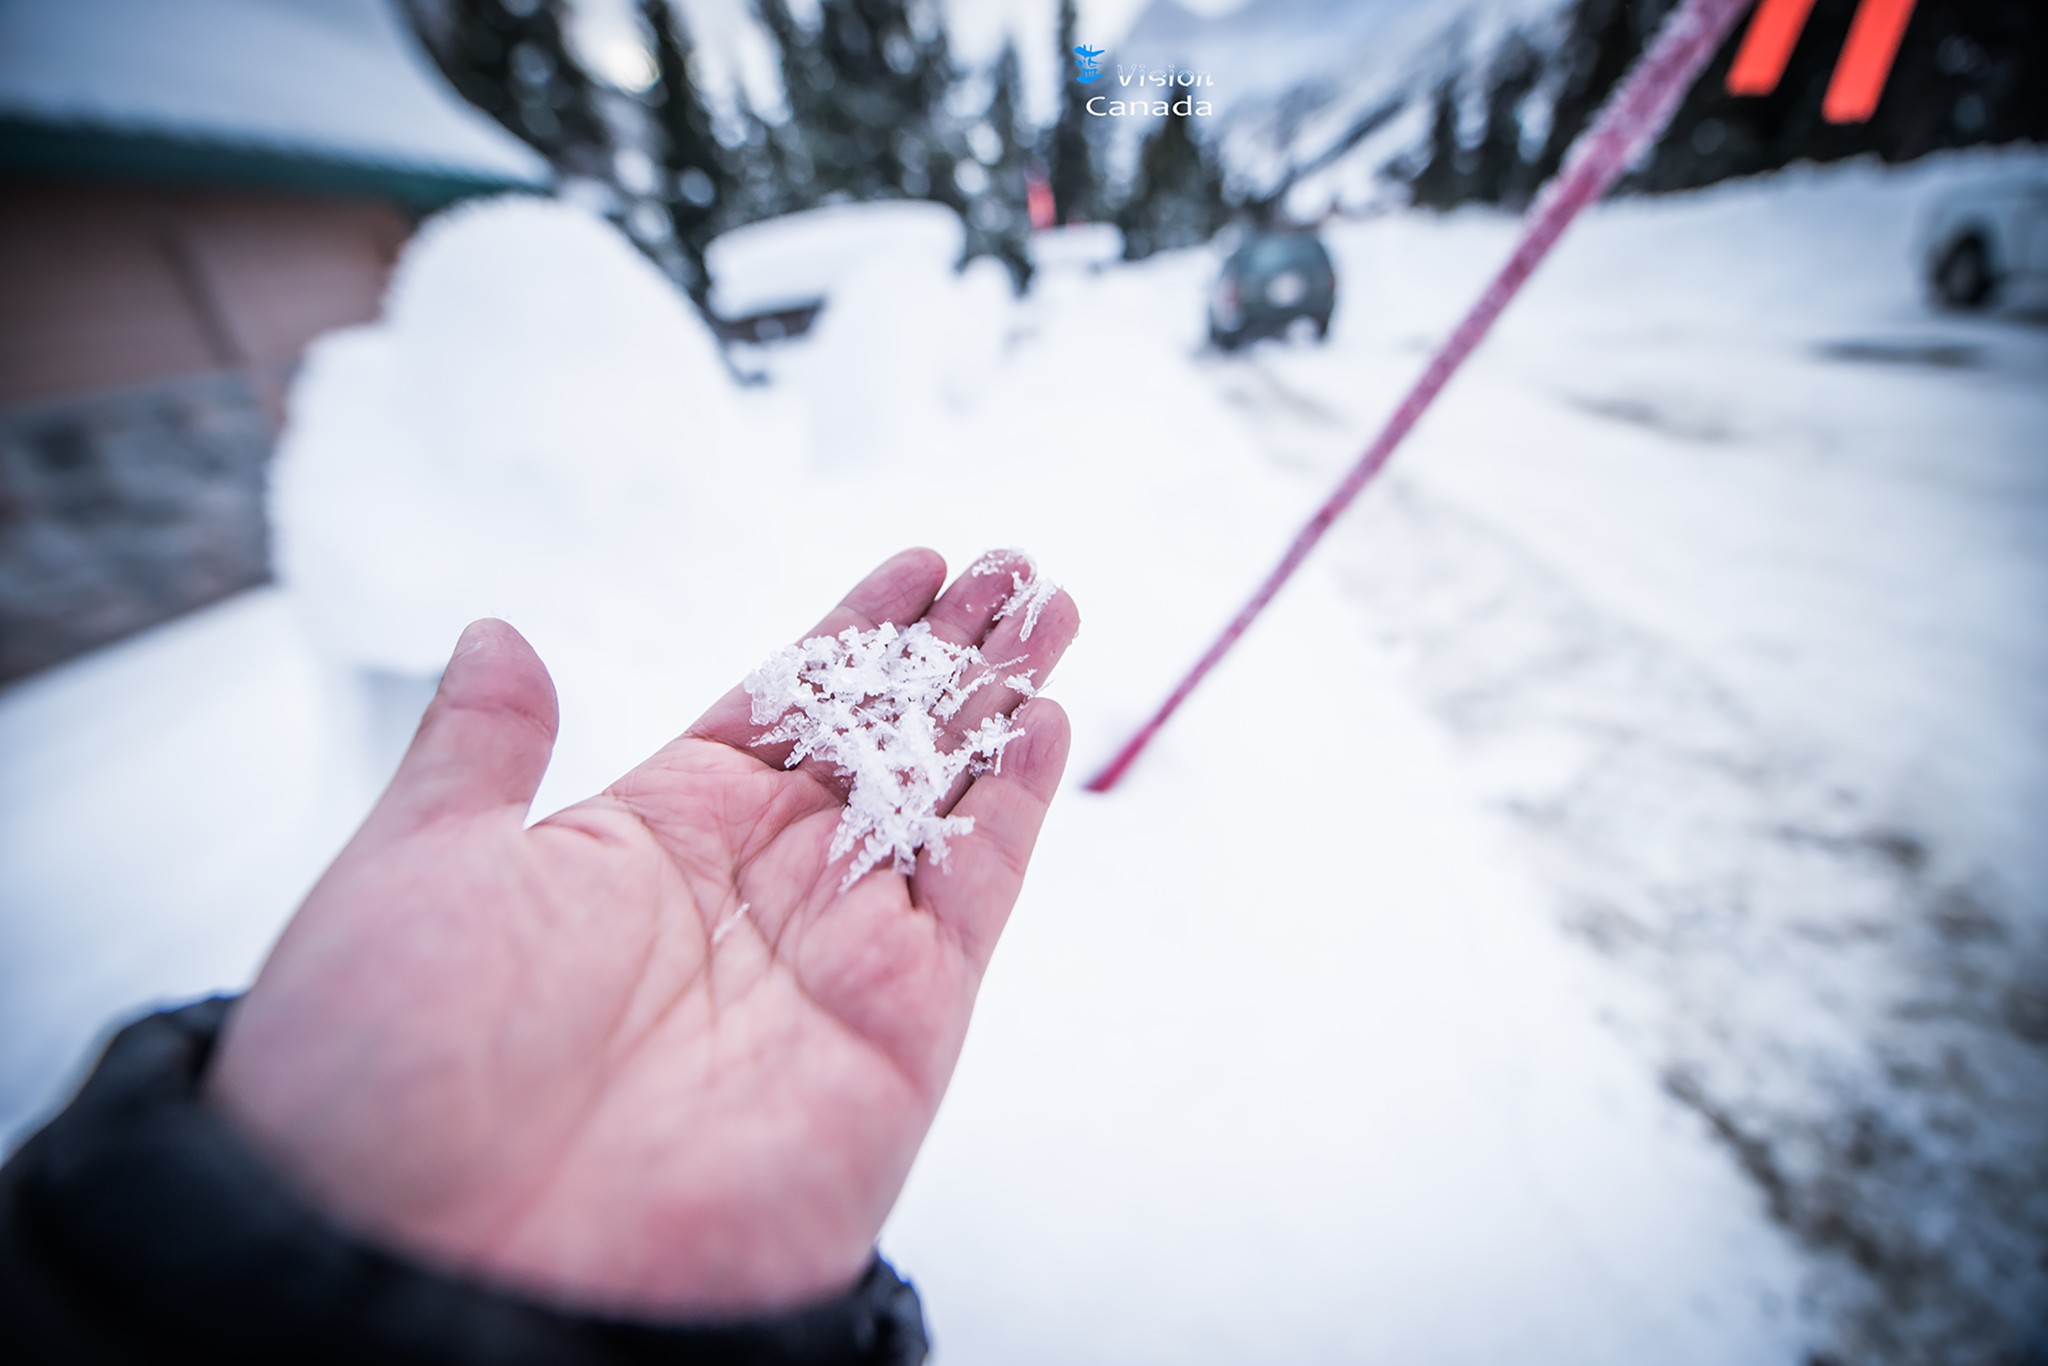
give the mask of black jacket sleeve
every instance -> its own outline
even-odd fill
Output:
[[[584,1366],[658,1362],[697,1366],[917,1366],[927,1352],[917,1293],[878,1257],[845,1296],[774,1317],[716,1324],[661,1324],[578,1315],[419,1266],[350,1237],[298,1199],[200,1097],[200,1081],[232,1001],[218,998],[143,1019],[118,1033],[73,1103],[0,1168],[0,1354],[13,1363],[347,1363]]]

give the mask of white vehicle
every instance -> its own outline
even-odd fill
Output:
[[[2048,293],[2048,181],[1995,183],[1959,189],[1935,203],[1922,229],[1922,262],[1931,295],[1940,306],[1969,311]]]

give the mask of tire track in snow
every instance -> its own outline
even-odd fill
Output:
[[[1704,663],[1600,609],[1501,529],[1429,490],[1426,473],[1398,471],[1351,515],[1330,566],[1360,604],[1364,623],[1471,757],[1474,779],[1553,891],[1562,926],[1615,968],[1608,1012],[1678,1102],[1696,1114],[1755,1184],[1767,1209],[1812,1254],[1808,1294],[1835,1335],[1812,1362],[2019,1361],[2048,1322],[2048,970],[1994,883],[1948,861],[1924,834],[1897,826],[1750,713]],[[1245,368],[1236,401],[1270,414],[1262,435],[1274,464],[1297,471],[1323,404],[1295,393],[1265,365]]]
[[[1402,657],[1431,709],[1467,744],[1482,784],[1554,891],[1563,925],[1630,979],[1612,1005],[1675,1099],[1700,1115],[1757,1185],[1770,1212],[1816,1256],[1810,1292],[1838,1334],[1831,1354],[1841,1361],[1992,1362],[2015,1359],[2048,1300],[2048,996],[2016,926],[1988,889],[1916,832],[1894,827],[1743,710],[1701,664],[1600,611],[1500,531],[1404,479],[1356,524],[1341,571],[1385,646]]]

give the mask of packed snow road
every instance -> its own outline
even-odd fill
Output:
[[[1075,766],[984,994],[958,1076],[883,1242],[925,1289],[942,1362],[1598,1362],[1992,1361],[2044,1320],[2048,854],[2033,835],[2048,807],[2048,333],[2024,320],[1944,321],[1919,305],[1906,249],[1914,208],[1941,183],[2013,168],[1969,159],[1891,173],[1854,166],[1593,213],[1366,499],[1110,798],[1077,791],[1253,586],[1507,247],[1510,222],[1401,216],[1332,230],[1343,295],[1331,343],[1214,357],[1199,346],[1211,253],[1099,270],[1049,263],[1026,301],[932,261],[882,260],[835,299],[814,338],[753,357],[771,382],[738,392],[662,285],[619,243],[542,206],[473,210],[414,250],[387,321],[323,346],[298,386],[278,486],[283,585],[0,694],[0,904],[7,906],[0,1102],[18,1131],[110,1012],[239,980],[373,790],[431,684],[431,652],[466,615],[508,615],[556,668],[565,728],[543,810],[599,784],[772,650],[850,575],[907,542],[935,542],[959,569],[990,544],[1028,545],[1081,602],[1085,628],[1053,686],[1076,720]]]
[[[2040,318],[1942,319],[1919,301],[1909,232],[1930,197],[1977,166],[1885,176],[1865,168],[1795,175],[1677,203],[1620,205],[1584,227],[1357,518],[1332,558],[1382,649],[1452,737],[1469,786],[1513,831],[1567,932],[1615,966],[1602,997],[1669,1093],[1704,1119],[1815,1262],[1806,1287],[1856,1359],[1998,1360],[2043,1326],[2048,1294],[2039,1255],[2048,1221],[2048,743],[2048,333]],[[1402,220],[1339,235],[1355,292],[1340,353],[1274,350],[1221,381],[1263,416],[1273,465],[1329,477],[1334,436],[1384,410],[1415,340],[1441,333],[1441,282],[1478,275],[1503,249],[1509,226],[1474,217],[1428,228]]]

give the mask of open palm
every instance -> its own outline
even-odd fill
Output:
[[[828,857],[845,794],[829,769],[780,767],[787,750],[755,748],[747,695],[735,688],[687,732],[601,794],[528,827],[527,810],[547,764],[555,729],[554,690],[536,656],[509,626],[483,621],[466,631],[406,760],[364,826],[311,893],[231,1020],[210,1080],[215,1102],[315,1200],[348,1225],[414,1253],[571,1304],[639,1313],[722,1313],[779,1307],[841,1290],[859,1274],[933,1116],[964,1037],[975,991],[1012,905],[1068,748],[1065,716],[1048,700],[1026,702],[1002,769],[967,783],[951,809],[976,821],[942,868],[921,855],[910,877],[876,870],[841,892],[847,862]],[[938,636],[1047,676],[1079,622],[1065,595],[1052,599],[1026,640],[1022,619],[999,616],[1010,576],[963,576],[939,597],[945,566],[935,553],[913,550],[868,575],[810,635],[925,619]],[[1017,697],[988,687],[949,726],[964,731]]]

